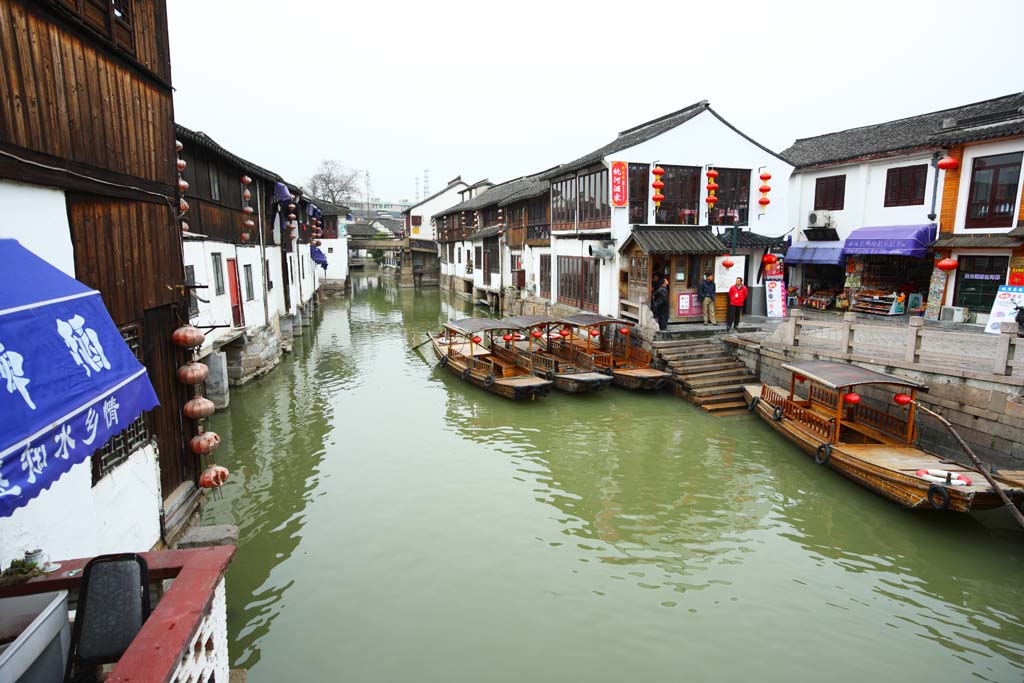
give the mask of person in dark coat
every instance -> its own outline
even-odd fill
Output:
[[[699,284],[698,295],[698,299],[701,305],[704,325],[717,325],[715,306],[716,288],[712,273],[705,273],[705,279]]]
[[[659,324],[659,329],[663,331],[667,329],[667,325],[669,313],[669,294],[666,280],[660,277],[656,277],[652,292],[651,305],[652,313]]]

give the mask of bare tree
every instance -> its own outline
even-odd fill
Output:
[[[358,171],[346,167],[336,160],[322,160],[317,170],[309,179],[306,184],[305,189],[310,195],[324,199],[336,204],[343,204],[351,198],[357,191]]]

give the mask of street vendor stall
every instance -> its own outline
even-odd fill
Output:
[[[903,315],[913,304],[920,306],[923,295],[928,289],[933,265],[928,250],[935,237],[936,226],[932,224],[911,226],[866,227],[853,231],[846,241],[845,251],[847,256],[845,289],[853,311],[878,315]]]

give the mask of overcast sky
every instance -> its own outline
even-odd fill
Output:
[[[324,158],[370,173],[373,194],[389,200],[414,199],[417,179],[429,168],[431,192],[458,174],[470,181],[485,177],[497,182],[567,162],[612,140],[619,131],[706,98],[724,118],[767,147],[780,152],[795,139],[978,101],[1024,89],[1024,65],[1018,32],[1024,23],[1024,1],[859,2],[629,1],[406,2],[394,0],[335,1],[168,0],[176,121],[205,132],[232,151],[301,185]]]

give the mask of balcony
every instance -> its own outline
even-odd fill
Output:
[[[527,225],[526,244],[530,246],[547,246],[550,242],[551,229],[549,224]]]
[[[228,681],[229,668],[225,581],[224,574],[236,550],[233,544],[215,547],[140,553],[147,563],[152,611],[131,644],[106,678],[106,683],[135,681],[167,681],[172,683]],[[0,599],[59,591],[68,591],[71,610],[76,607],[83,569],[91,558],[59,561],[60,567],[55,572],[0,589]]]

